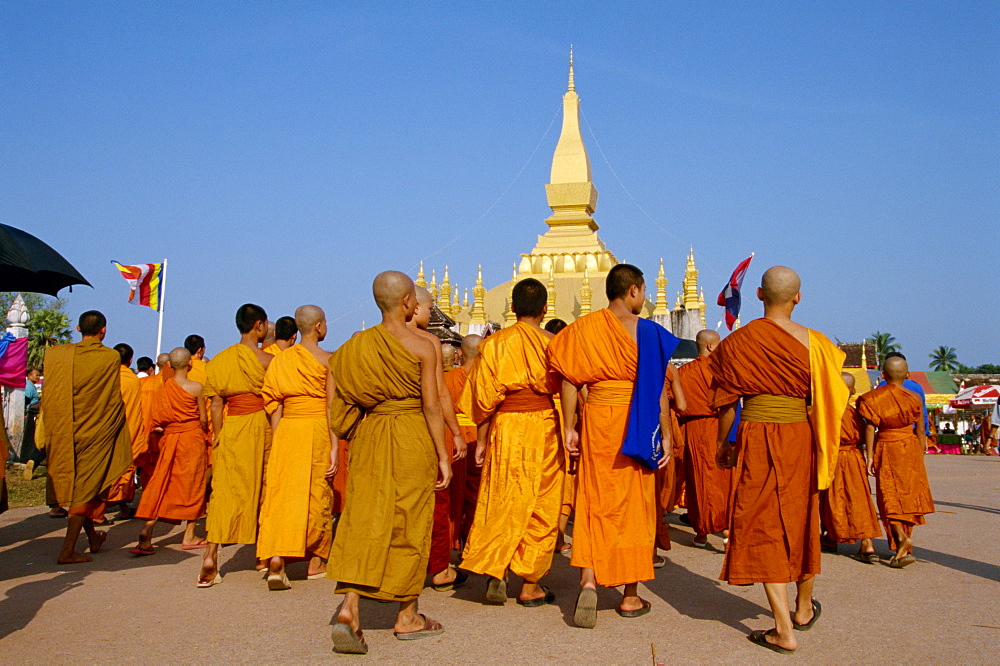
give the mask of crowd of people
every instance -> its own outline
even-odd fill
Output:
[[[505,605],[511,573],[523,581],[513,598],[525,608],[553,604],[556,596],[543,582],[558,551],[581,573],[573,620],[582,629],[596,626],[598,585],[623,589],[616,613],[628,620],[649,614],[653,604],[640,596],[639,583],[653,579],[672,543],[664,515],[683,503],[698,548],[720,534],[726,551],[720,578],[736,586],[763,583],[776,627],[747,636],[755,644],[785,654],[797,650],[797,632],[813,629],[823,610],[813,591],[823,547],[859,542],[855,558],[868,565],[880,561],[872,542],[884,529],[893,550],[888,565],[898,569],[913,564],[913,529],[934,509],[923,461],[926,444],[922,401],[904,386],[908,371],[905,358],[889,358],[882,369],[886,384],[849,403],[854,379],[842,370],[844,354],[824,336],[791,319],[801,297],[799,275],[780,265],[765,271],[758,293],[765,314],[722,339],[710,329],[697,334],[698,358],[677,367],[670,359],[678,339],[640,314],[646,301],[646,283],[639,268],[620,263],[606,276],[607,307],[568,324],[547,318],[547,288],[530,277],[515,284],[511,297],[516,324],[485,336],[467,335],[456,351],[427,330],[434,299],[402,272],[387,271],[374,278],[373,295],[383,321],[354,335],[332,354],[320,348],[328,329],[324,310],[308,304],[271,324],[263,307],[245,303],[235,315],[239,340],[207,361],[205,341],[197,334],[158,359],[139,359],[140,378],[131,369],[133,350],[128,344],[104,346],[107,323],[100,311],[85,312],[78,321],[81,341],[48,349],[36,442],[47,458],[51,511],[69,510],[59,564],[83,564],[93,559],[76,548],[82,530],[91,554],[101,552],[106,511],[117,503],[121,517],[131,517],[137,482],[142,491],[134,515],[143,522],[131,554],[152,557],[157,523],[185,524],[181,548],[204,551],[197,587],[220,585],[219,548],[231,544],[256,544],[257,565],[271,591],[291,589],[286,563],[306,560],[308,578],[331,578],[342,597],[331,636],[336,653],[367,654],[359,598],[400,603],[393,634],[402,641],[438,635],[445,627],[416,609],[425,584],[444,592],[468,583],[470,573],[486,576],[484,603]],[[876,503],[871,500],[868,476],[876,477]],[[204,537],[197,535],[198,521],[207,514]],[[786,584],[796,583],[794,602],[790,605]]]

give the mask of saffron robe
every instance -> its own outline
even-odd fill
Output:
[[[188,380],[202,384],[204,387],[207,383],[207,369],[208,363],[201,358],[192,357],[191,362],[191,367],[188,373]],[[206,464],[210,466],[212,463],[212,441],[214,438],[214,431],[210,416],[211,412],[211,398],[206,393],[205,401],[206,412],[209,416],[208,430],[205,436],[205,443],[208,454],[206,460]],[[170,377],[174,376],[171,372]]]
[[[450,484],[451,496],[452,548],[461,549],[461,543],[467,539],[474,517],[482,470],[475,463],[475,451],[477,444],[477,426],[468,415],[461,411],[459,400],[468,378],[468,371],[463,367],[459,367],[444,374],[445,382],[451,396],[457,420],[467,445],[467,454],[465,459],[453,465],[453,476]]]
[[[135,463],[148,448],[148,441],[143,414],[141,395],[141,381],[130,369],[123,365],[119,365],[119,375],[122,397],[125,409],[126,421],[130,436],[132,459],[132,463],[117,481],[111,485],[107,498],[107,502],[130,501],[135,497],[135,477],[136,467]]]
[[[564,329],[551,341],[548,349],[550,365],[573,385],[588,387],[588,395],[581,414],[581,453],[577,477],[576,512],[571,566],[594,569],[598,584],[610,587],[654,579],[652,560],[656,530],[655,480],[653,471],[621,453],[636,374],[637,346],[629,332],[609,310],[603,309],[579,319]]]
[[[734,584],[799,582],[820,572],[820,532],[816,454],[813,439],[813,430],[806,416],[805,402],[813,386],[829,387],[834,377],[843,389],[844,402],[840,409],[846,406],[847,387],[839,377],[840,364],[818,362],[811,369],[813,345],[832,357],[836,348],[820,334],[810,330],[810,349],[770,319],[760,318],[729,334],[708,358],[716,386],[711,405],[716,409],[742,398],[779,396],[779,402],[796,404],[802,416],[783,416],[780,409],[771,409],[769,414],[753,415],[746,400],[737,432],[738,459],[734,471],[734,490],[730,498],[729,541],[720,578]],[[837,414],[839,424],[842,412]]]
[[[333,495],[330,483],[324,475],[329,465],[332,442],[327,411],[327,369],[307,348],[297,345],[277,355],[266,370],[262,391],[267,411],[272,413],[281,405],[283,413],[273,434],[268,462],[256,557],[263,559],[274,557],[313,557],[328,558],[332,540],[332,513]]]
[[[138,469],[140,483],[144,490],[151,478],[157,459],[159,448],[159,440],[162,433],[154,431],[154,426],[152,420],[153,405],[157,399],[157,394],[164,384],[164,377],[160,374],[145,377],[140,379],[140,398],[143,416],[143,427],[146,433],[147,448],[141,455],[134,459],[135,464]]]
[[[337,593],[352,591],[369,598],[390,601],[409,601],[418,597],[423,586],[430,547],[434,487],[437,474],[437,456],[423,412],[420,387],[421,363],[382,324],[353,335],[332,357],[329,364],[337,388],[330,407],[330,424],[335,434],[350,441],[345,507],[338,524],[328,566],[328,577],[338,580]]]
[[[863,419],[877,428],[873,454],[878,509],[892,547],[897,548],[890,524],[901,524],[908,536],[913,526],[925,524],[924,515],[935,511],[924,463],[924,454],[913,426],[922,426],[922,410],[920,398],[911,391],[892,384],[886,384],[859,397],[857,409]]]
[[[207,365],[204,393],[207,398],[218,396],[224,399],[227,412],[221,430],[216,435],[212,450],[213,465],[212,488],[206,525],[208,542],[223,544],[250,544],[256,541],[266,451],[270,444],[270,428],[261,393],[265,369],[254,352],[244,345],[235,344],[220,352]]]
[[[197,520],[205,513],[206,453],[204,431],[201,427],[198,400],[171,378],[164,382],[161,390],[156,393],[151,415],[153,425],[164,429],[159,441],[159,459],[148,483],[144,488],[136,514],[138,518],[145,520],[157,519],[173,523]]]
[[[712,377],[708,357],[699,357],[679,368],[679,377],[688,408],[682,415],[681,421],[686,450],[684,464],[686,480],[688,516],[696,533],[702,535],[718,533],[728,528],[728,507],[733,475],[732,469],[720,469],[716,462],[718,426],[717,412],[712,406]]]
[[[564,481],[563,455],[558,418],[552,396],[559,390],[560,378],[548,365],[546,355],[549,338],[538,329],[519,322],[488,337],[481,343],[479,356],[459,401],[460,409],[479,425],[493,417],[473,525],[463,554],[462,569],[503,579],[507,569],[530,582],[537,582],[550,570],[556,542]]]
[[[821,521],[829,540],[844,543],[853,543],[865,539],[873,539],[881,536],[878,518],[872,499],[864,455],[858,445],[863,441],[864,423],[855,409],[849,405],[843,415],[840,448],[837,461],[837,469],[830,487],[820,492]]]
[[[278,345],[277,343],[273,343],[261,349],[265,352],[272,355],[276,355],[283,351]]]
[[[45,448],[53,502],[70,508],[71,513],[97,520],[102,518],[107,491],[132,463],[131,443],[120,386],[120,356],[94,337],[77,343],[50,347],[45,354],[46,383],[40,408],[42,424],[36,433],[41,448]]]
[[[671,407],[667,416],[670,425],[672,458],[667,465],[654,471],[657,515],[655,547],[664,550],[671,550],[671,545],[669,527],[664,518],[665,514],[671,511],[681,503],[684,491],[684,453],[685,449],[682,431],[674,405],[675,397],[672,384],[677,369],[672,366],[668,366],[665,386]]]

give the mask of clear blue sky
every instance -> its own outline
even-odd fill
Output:
[[[413,272],[422,257],[440,272],[447,262],[454,282],[471,287],[478,262],[489,286],[506,280],[519,253],[530,251],[548,213],[544,193],[566,79],[567,45],[573,44],[603,239],[618,257],[654,273],[659,257],[665,258],[671,295],[680,287],[688,245],[693,244],[709,301],[738,261],[755,250],[749,285],[771,264],[797,267],[805,284],[799,320],[845,342],[879,330],[895,333],[916,370],[926,368],[928,351],[941,344],[954,346],[965,364],[998,362],[997,227],[1000,209],[1000,11],[998,3],[580,3],[576,2],[434,3],[4,3],[0,7],[0,221],[33,232],[59,249],[95,286],[67,292],[70,315],[98,307],[110,318],[108,342],[129,341],[141,355],[154,351],[156,314],[125,303],[127,288],[110,263],[171,260],[164,341],[172,347],[193,331],[207,337],[210,355],[235,341],[234,309],[246,300],[263,305],[273,319],[306,302],[322,305],[333,321],[328,346],[334,348],[364,321],[378,321],[368,286],[375,272],[392,267]],[[743,318],[760,315],[759,303],[750,303]],[[710,326],[722,316],[711,306]]]

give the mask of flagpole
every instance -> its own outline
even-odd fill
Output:
[[[162,344],[163,312],[164,312],[167,271],[167,259],[163,259],[163,268],[161,277],[159,298],[158,303],[159,316],[156,349],[156,355],[159,356],[161,352]]]

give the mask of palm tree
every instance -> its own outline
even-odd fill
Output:
[[[69,319],[66,314],[58,310],[49,308],[36,311],[32,313],[27,325],[29,330],[29,350],[28,367],[42,367],[45,351],[48,347],[71,342],[71,333],[69,329]]]
[[[941,345],[929,354],[931,361],[930,366],[931,370],[942,371],[951,373],[959,371],[959,365],[955,348]]]
[[[876,347],[876,351],[879,367],[884,363],[886,355],[891,352],[897,352],[902,349],[901,345],[897,342],[895,337],[891,334],[877,331],[869,336],[874,342]]]

